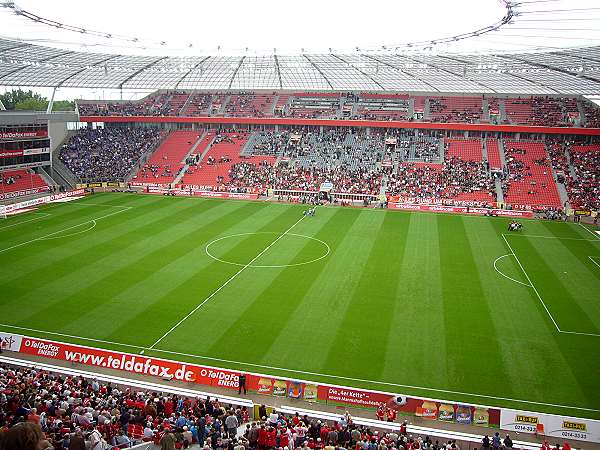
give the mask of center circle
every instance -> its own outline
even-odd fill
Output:
[[[293,233],[287,233],[282,236],[277,232],[268,232],[250,232],[227,235],[213,240],[206,244],[205,249],[206,254],[211,258],[217,261],[227,264],[245,267],[262,268],[280,268],[300,266],[316,262],[328,256],[331,250],[327,243],[315,237]],[[271,234],[281,236],[277,239],[284,239],[288,236],[292,236],[316,242],[322,249],[322,253],[320,256],[304,261],[286,264],[265,265],[250,263],[242,263],[219,258],[211,252],[211,247],[216,244],[225,240],[243,236],[256,235],[259,234]],[[265,248],[263,252],[267,249]]]

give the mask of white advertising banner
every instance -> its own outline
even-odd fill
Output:
[[[3,350],[19,352],[20,350],[22,339],[22,335],[0,332],[0,348]]]
[[[600,421],[591,419],[577,418],[547,414],[521,411],[506,409],[502,409],[500,416],[500,429],[522,433],[539,434],[563,440],[577,440],[591,442],[600,442]]]

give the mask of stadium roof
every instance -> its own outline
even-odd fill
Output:
[[[568,49],[551,52],[489,55],[473,54],[437,54],[419,53],[403,54],[381,53],[276,55],[254,56],[188,56],[182,57],[121,55],[80,52],[0,39],[0,85],[9,86],[76,88],[134,89],[262,90],[297,90],[382,91],[468,93],[600,95],[600,47]]]

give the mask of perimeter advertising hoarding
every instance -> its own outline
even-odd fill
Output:
[[[22,336],[20,335],[8,333],[0,332],[0,348],[3,350],[19,352],[21,347]]]
[[[254,200],[258,199],[258,194],[246,193],[225,192],[211,191],[199,191],[182,187],[183,188],[173,189],[161,187],[153,187],[148,187],[148,192],[154,194],[166,194],[178,196],[197,196],[205,198],[233,199]]]
[[[0,132],[0,140],[9,139],[23,139],[40,138],[48,136],[48,130],[38,130],[36,131],[14,132]]]
[[[316,400],[330,404],[374,409],[383,404],[405,414],[412,414],[431,419],[438,419],[460,423],[497,426],[506,430],[530,433],[535,433],[538,423],[543,425],[545,435],[560,438],[600,442],[600,421],[510,410],[450,403],[436,400],[395,395],[390,393],[363,390],[324,384],[314,385],[301,380],[275,378],[259,374],[247,374],[248,388],[257,392],[260,384],[267,389],[262,392],[273,395],[277,384],[277,393],[287,397],[313,399],[316,386]],[[92,366],[110,368],[127,372],[237,390],[240,373],[235,371],[168,360],[136,354],[118,352],[1,332],[0,338],[5,348],[27,354]]]
[[[44,186],[40,187],[15,191],[0,193],[0,200],[10,199],[24,196],[31,195],[50,190],[50,186]]]
[[[394,209],[416,211],[439,212],[461,214],[484,215],[491,214],[497,216],[520,218],[533,218],[533,211],[494,209],[472,207],[454,206],[438,205],[418,204],[396,203],[388,203],[388,209]]]
[[[25,201],[8,205],[0,206],[0,213],[9,213],[20,209],[27,208],[35,206],[42,204],[48,203],[68,197],[75,196],[80,196],[85,194],[84,189],[77,189],[71,191],[59,193]]]
[[[0,158],[8,158],[12,157],[23,156],[23,150],[5,150],[0,152]]]
[[[591,419],[573,418],[541,413],[526,412],[508,409],[502,409],[500,417],[500,429],[521,433],[536,434],[541,434],[551,437],[564,440],[577,440],[591,442],[600,442],[600,421]]]

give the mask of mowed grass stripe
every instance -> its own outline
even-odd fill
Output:
[[[580,236],[580,232],[586,232],[579,227],[575,228],[572,226],[558,228],[555,223],[549,222],[543,224],[553,236],[557,237],[556,241],[558,241],[574,258],[578,259],[582,266],[588,269],[589,275],[600,281],[600,268],[590,260],[589,256],[597,256],[600,260],[600,239],[593,241],[582,241],[567,239],[560,239],[561,237],[572,238]],[[590,234],[589,238],[593,238]],[[569,231],[567,233],[565,229]]]
[[[495,387],[500,391],[504,388],[501,383],[509,382],[515,398],[544,398],[553,402],[559,399],[555,394],[556,388],[548,383],[546,379],[551,378],[555,367],[561,367],[565,363],[551,336],[554,331],[547,327],[547,317],[540,314],[536,303],[528,300],[523,301],[523,297],[529,295],[533,288],[513,282],[499,275],[493,268],[494,255],[503,255],[506,251],[506,245],[501,237],[506,228],[506,219],[464,218],[465,229],[473,252],[473,257],[478,269],[484,294],[481,301],[486,301],[494,324],[502,361],[508,376]],[[527,281],[513,256],[501,259],[502,264],[501,269],[513,278]],[[575,381],[567,374],[562,374],[564,380]],[[521,276],[511,273],[515,265]],[[537,330],[525,335],[523,330]]]
[[[92,260],[110,253],[116,249],[109,245],[120,234],[131,233],[140,227],[146,225],[145,217],[154,217],[165,216],[176,211],[165,206],[158,211],[156,203],[162,199],[158,198],[151,202],[137,208],[131,209],[97,222],[103,222],[93,230],[93,235],[89,234],[48,241],[40,241],[10,251],[10,256],[14,269],[0,274],[0,290],[3,283],[10,283],[18,286],[30,279],[31,274],[35,273],[36,279],[43,282],[45,274],[49,274],[51,278],[56,278],[71,270],[70,265],[77,267],[77,262],[81,262],[80,258],[85,254],[89,255]],[[84,217],[99,217],[97,210],[95,215]],[[172,204],[175,209],[182,203]]]
[[[381,379],[390,382],[434,388],[447,388],[447,380],[445,330],[441,284],[441,271],[439,255],[439,246],[436,216],[431,214],[421,214],[401,213],[411,216],[404,246],[404,253],[397,277],[398,281],[389,335],[389,344],[384,360],[384,371]],[[403,392],[427,396],[431,396],[431,391],[403,389]]]
[[[117,222],[105,224],[101,227],[97,227],[89,235],[84,238],[78,236],[50,241],[43,241],[39,243],[40,248],[28,253],[31,259],[27,265],[27,270],[3,275],[1,279],[0,288],[8,287],[17,288],[30,288],[29,280],[35,273],[35,285],[39,286],[59,279],[70,274],[82,266],[90,264],[109,256],[114,252],[121,250],[123,243],[118,239],[128,239],[129,243],[138,242],[140,234],[138,230],[160,220],[165,224],[170,223],[170,219],[181,208],[182,202],[157,210],[156,206],[150,205],[146,208],[137,208],[134,215],[128,215],[124,212],[122,217]]]
[[[181,209],[179,204],[176,215],[173,210],[168,214],[157,215],[155,220],[145,221],[143,226],[131,230],[127,233],[115,235],[113,241],[101,245],[114,250],[99,256],[96,248],[90,250],[96,258],[90,257],[85,253],[75,260],[69,260],[69,270],[61,276],[53,278],[48,276],[46,282],[38,280],[20,295],[15,294],[13,301],[26,302],[31,306],[26,311],[20,312],[20,320],[26,322],[36,328],[40,324],[47,324],[49,316],[55,318],[54,331],[61,330],[63,326],[82,315],[77,305],[84,303],[88,312],[110,297],[113,291],[143,275],[139,261],[161,243],[156,237],[162,233],[171,236],[171,230],[175,230],[179,223],[188,221],[192,218],[197,217],[200,211],[195,205],[188,205],[187,209]],[[211,205],[202,206],[202,212],[212,209]],[[118,272],[123,268],[126,272]]]
[[[551,272],[547,274],[549,281],[547,287],[545,280],[543,288],[545,296],[549,296],[548,289],[555,282],[559,283],[569,295],[569,299],[580,308],[594,326],[596,330],[600,330],[600,304],[595,295],[586,295],[589,293],[600,292],[600,278],[597,274],[593,262],[588,258],[589,248],[581,248],[581,241],[558,240],[543,243],[538,239],[532,239],[531,242],[541,256],[547,261],[553,261],[549,266]],[[568,315],[569,322],[563,321],[560,329],[578,331],[578,325],[580,321],[576,315],[574,310]],[[553,299],[556,292],[551,293]]]
[[[152,299],[146,307],[114,333],[120,335],[127,335],[136,338],[135,329],[152,330],[144,333],[147,346],[153,343],[234,275],[241,267],[224,264],[211,259],[208,265],[190,265],[186,270],[187,278],[157,298]],[[259,204],[266,206],[254,213],[251,220],[240,221],[232,224],[226,233],[224,228],[215,230],[222,235],[238,233],[242,229],[257,229],[262,232],[277,229],[282,232],[289,228],[299,217],[298,211],[289,205]],[[177,341],[178,330],[189,323],[196,323],[206,317],[210,318],[211,325],[219,325],[213,307],[227,311],[230,306],[227,296],[223,296],[219,293],[209,302],[160,343],[160,347],[173,348],[173,340]],[[231,257],[241,252],[246,255],[249,261],[268,245],[261,241],[258,246],[249,235],[229,251]],[[190,339],[190,334],[183,336],[187,347],[198,338]],[[206,242],[199,243],[202,252]],[[270,242],[275,239],[270,235]]]
[[[219,334],[215,335],[215,341],[207,350],[207,355],[221,355],[227,358],[235,357],[244,361],[260,361],[268,352],[271,343],[280,333],[286,324],[288,319],[294,317],[294,311],[301,303],[306,293],[327,262],[323,260],[309,265],[276,269],[258,268],[249,269],[245,276],[239,279],[237,283],[252,283],[253,278],[260,277],[261,282],[257,284],[252,297],[248,297],[240,310],[236,312],[237,318],[234,322],[226,321]],[[348,222],[340,210],[326,210],[320,207],[317,218],[306,218],[293,232],[306,234],[310,228],[310,234],[319,239],[327,239],[330,230],[342,228]],[[306,261],[315,257],[315,248],[313,242],[304,240],[304,245],[298,246],[299,240],[292,246],[286,249],[286,239],[282,240],[260,259],[256,263],[271,262],[278,262],[282,264]],[[234,356],[229,351],[233,348],[237,349]],[[239,345],[246,342],[253,345]]]
[[[390,341],[390,332],[397,298],[396,293],[400,282],[399,275],[404,256],[404,252],[411,215],[403,214],[385,214],[378,229],[367,230],[375,236],[373,245],[370,250],[367,262],[355,289],[349,296],[344,316],[338,327],[326,360],[326,364],[333,367],[343,366],[343,362],[357,355],[361,355],[361,372],[355,376],[380,381],[385,364],[385,357],[389,346],[393,349],[402,343],[395,340]]]
[[[244,216],[244,212],[234,207],[224,207],[214,204],[204,204],[201,213],[196,206],[178,212],[177,217],[172,219],[171,226],[167,228],[149,226],[147,230],[142,230],[144,238],[130,245],[125,246],[122,250],[101,261],[73,274],[87,280],[61,302],[60,307],[62,311],[60,320],[54,325],[62,332],[75,335],[83,333],[87,335],[106,336],[108,329],[123,320],[123,315],[134,306],[140,307],[140,303],[132,302],[124,302],[119,305],[110,305],[111,300],[132,284],[141,283],[171,260],[165,256],[177,256],[174,248],[181,252],[189,251],[189,246],[185,246],[201,222],[218,220],[226,216],[235,216],[234,221]],[[76,314],[76,305],[84,299],[87,306],[85,314]],[[119,321],[111,317],[115,310],[120,310]],[[43,316],[44,311],[40,311],[38,315]],[[53,305],[48,305],[46,309],[51,309]]]
[[[521,237],[515,238],[507,237],[516,254],[543,301],[561,330],[596,333],[600,332],[588,315],[579,305],[575,297],[579,295],[584,295],[584,289],[572,292],[568,289],[555,272],[553,268],[559,266],[565,268],[562,260],[570,255],[558,241],[553,239],[549,243],[547,239]],[[535,300],[540,303],[536,295]],[[578,270],[574,267],[569,270]],[[561,277],[567,276],[563,273]],[[551,266],[549,261],[553,261]]]
[[[292,289],[283,297],[285,302],[290,301],[295,305],[289,316],[277,316],[281,323],[277,326],[278,334],[273,336],[267,351],[259,363],[335,375],[353,376],[362,369],[347,361],[340,366],[331,366],[327,364],[327,357],[337,331],[349,305],[348,298],[354,291],[366,266],[373,241],[370,237],[373,229],[378,229],[384,219],[382,215],[373,212],[348,209],[340,209],[327,227],[323,228],[316,236],[329,244],[332,251],[321,270],[306,285],[297,283],[290,272]],[[284,287],[280,287],[281,292],[285,292]]]
[[[469,220],[460,216],[437,215],[440,250],[440,262],[442,269],[442,290],[444,301],[444,316],[446,335],[446,346],[448,382],[452,389],[460,390],[468,386],[470,391],[487,394],[497,392],[499,387],[506,397],[513,397],[510,379],[503,362],[497,335],[500,331],[496,329],[484,294],[478,269],[473,257],[473,250],[469,241],[463,220]]]
[[[191,334],[195,335],[197,340],[204,343],[204,353],[212,344],[239,316],[249,301],[257,295],[267,281],[270,274],[276,274],[279,269],[262,269],[232,265],[211,260],[211,264],[199,271],[190,282],[199,283],[205,278],[211,279],[210,271],[220,271],[228,273],[228,277],[220,277],[220,282],[196,297],[195,302],[189,305],[173,323],[174,324],[201,303],[214,292],[219,289],[217,293],[195,313],[184,322],[172,333],[161,342],[162,348],[177,348],[184,351],[189,343],[187,337]],[[261,222],[239,227],[234,227],[219,235],[224,236],[233,235],[253,228],[257,233],[220,241],[215,249],[224,260],[249,262],[269,246],[302,217],[300,206],[272,204],[269,210],[273,214],[278,213],[279,217],[271,216],[267,222],[264,215],[258,218]],[[243,270],[236,278],[225,286],[220,287],[242,268]],[[254,253],[248,254],[246,247],[253,248]],[[205,320],[212,317],[218,317],[218,320]],[[291,232],[295,231],[297,224]],[[239,252],[245,250],[246,254]],[[260,259],[254,262],[259,263]]]
[[[39,238],[66,228],[81,224],[81,227],[76,227],[64,233],[75,232],[85,228],[87,221],[101,216],[119,211],[123,211],[132,206],[155,203],[160,199],[144,196],[121,196],[114,194],[100,194],[96,196],[91,196],[84,199],[63,203],[59,202],[40,206],[35,212],[42,214],[49,214],[44,221],[35,221],[8,229],[0,231],[0,248],[4,248],[33,239]],[[16,250],[11,250],[13,257]],[[94,201],[87,201],[90,197]],[[26,216],[32,216],[26,212]]]

